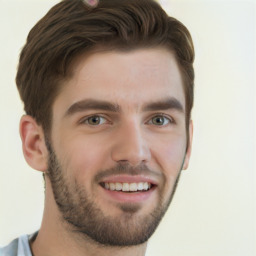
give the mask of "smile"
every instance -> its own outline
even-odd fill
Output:
[[[155,197],[158,185],[159,185],[156,179],[148,176],[138,175],[127,175],[123,174],[121,175],[117,175],[109,176],[100,181],[99,184],[102,189],[103,194],[102,195],[105,199],[120,203],[144,203],[150,199]]]
[[[101,184],[105,189],[113,191],[131,192],[144,191],[148,191],[152,186],[152,184],[148,182],[129,183],[123,182],[124,183],[116,182],[115,183],[109,182],[105,182]]]

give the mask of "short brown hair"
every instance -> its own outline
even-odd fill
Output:
[[[24,103],[24,109],[27,114],[32,116],[43,128],[45,132],[49,131],[51,125],[52,109],[52,105],[61,87],[61,82],[68,78],[70,69],[71,62],[78,56],[84,53],[89,52],[98,47],[102,47],[107,50],[131,50],[139,48],[163,46],[170,50],[174,53],[182,75],[183,79],[186,104],[186,124],[188,128],[193,103],[194,71],[193,67],[194,55],[194,50],[192,40],[189,32],[183,24],[174,18],[167,15],[160,5],[152,0],[100,0],[98,5],[94,7],[87,5],[81,0],[63,0],[52,8],[32,29],[27,37],[27,41],[21,53],[19,63],[16,80],[17,85],[21,98]]]

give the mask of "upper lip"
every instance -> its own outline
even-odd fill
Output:
[[[151,177],[149,177],[142,175],[112,175],[114,176],[110,176],[103,179],[100,183],[134,183],[147,182],[152,184],[153,185],[157,185],[157,181]]]

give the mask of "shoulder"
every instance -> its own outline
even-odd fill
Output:
[[[17,256],[18,254],[18,248],[19,238],[14,239],[11,243],[4,247],[0,248],[0,256]]]
[[[0,248],[0,256],[32,256],[32,255],[29,244],[29,239],[35,237],[37,234],[37,232],[33,234],[29,236],[30,235],[23,235],[18,238],[14,239],[11,243],[4,247]]]

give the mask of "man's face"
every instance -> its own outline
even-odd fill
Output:
[[[51,136],[48,147],[50,153],[48,173],[56,202],[63,217],[73,230],[100,243],[120,246],[140,244],[146,241],[151,236],[167,209],[173,195],[184,160],[186,165],[190,156],[186,152],[185,101],[181,76],[174,57],[170,51],[158,48],[153,48],[126,52],[107,52],[95,53],[85,58],[81,58],[75,66],[73,76],[65,85],[53,104],[53,118]]]

